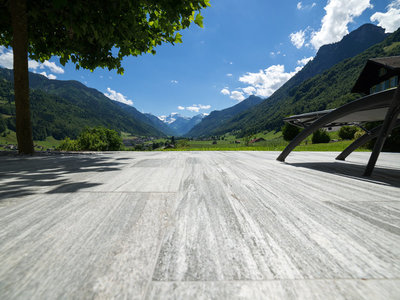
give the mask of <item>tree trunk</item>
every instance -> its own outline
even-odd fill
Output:
[[[13,50],[14,88],[16,111],[16,132],[18,144],[18,149],[20,154],[33,154],[34,151],[32,135],[32,129],[30,112],[29,95],[28,59],[27,51],[28,47],[27,16],[27,11],[26,0],[12,0],[10,3],[10,10],[13,34],[13,40],[12,44]]]

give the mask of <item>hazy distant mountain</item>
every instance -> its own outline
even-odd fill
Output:
[[[177,134],[174,129],[171,128],[168,124],[168,123],[162,121],[160,118],[149,113],[145,113],[144,115],[148,118],[152,126],[165,134],[169,136],[173,136],[177,135]]]
[[[201,120],[208,114],[199,114],[192,117],[189,117],[183,116],[177,113],[173,113],[168,116],[163,116],[158,118],[166,124],[167,124],[169,128],[173,130],[174,134],[178,136],[182,136],[189,132],[194,126],[201,122]]]
[[[262,98],[254,96],[250,96],[250,97],[233,106],[223,110],[219,111],[213,111],[207,116],[203,118],[201,122],[192,128],[186,135],[189,136],[195,137],[212,135],[215,129],[219,127],[219,125],[240,113],[262,102],[263,100]]]
[[[160,116],[158,117],[159,119],[160,120],[166,124],[171,124],[175,122],[177,120],[184,119],[189,120],[190,118],[191,117],[186,117],[181,115],[177,113],[171,113],[170,115],[166,116]]]

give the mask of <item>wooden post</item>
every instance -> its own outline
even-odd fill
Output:
[[[14,88],[16,111],[16,132],[18,144],[18,149],[20,154],[33,154],[34,151],[32,135],[32,129],[30,112],[29,95],[28,59],[27,55],[28,43],[28,30],[27,9],[26,0],[11,0],[9,8],[13,33],[13,42],[12,40],[13,54],[14,82]]]

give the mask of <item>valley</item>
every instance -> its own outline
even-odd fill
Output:
[[[378,57],[400,55],[400,31],[385,35],[383,28],[370,24],[366,24],[347,35],[339,42],[321,47],[315,57],[287,82],[267,99],[251,96],[235,105],[209,114],[202,113],[189,117],[176,113],[165,116],[156,116],[150,113],[141,113],[135,107],[109,99],[102,93],[75,81],[67,81],[51,80],[39,74],[30,73],[30,90],[33,130],[36,151],[47,151],[56,149],[66,137],[75,139],[84,128],[100,126],[118,131],[123,139],[123,150],[149,151],[154,150],[210,150],[282,150],[288,142],[281,137],[284,116],[337,107],[356,99],[359,95],[349,92],[366,60],[371,57]],[[15,110],[13,100],[12,70],[0,69],[0,149],[7,150],[16,149],[15,122]],[[308,141],[298,150],[324,149],[332,151],[342,151],[348,143],[337,138],[337,133],[331,132],[331,143],[317,146]],[[258,143],[247,143],[249,138],[261,138],[265,140]],[[172,137],[178,141],[171,147],[170,141]]]

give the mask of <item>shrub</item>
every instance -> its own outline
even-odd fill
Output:
[[[282,132],[284,140],[289,141],[293,140],[298,134],[301,130],[299,127],[292,125],[286,122],[282,128]]]
[[[46,128],[45,127],[37,126],[33,126],[32,131],[33,139],[35,140],[39,140],[43,141],[46,140],[47,134]]]
[[[16,122],[15,117],[11,117],[13,118],[7,118],[6,121],[7,128],[13,131],[16,131]]]
[[[400,128],[395,128],[386,140],[383,146],[382,151],[387,152],[400,152]],[[376,138],[366,144],[367,148],[372,150],[376,141]]]
[[[161,147],[161,143],[153,142],[152,145],[152,150],[154,150],[160,147]]]
[[[318,129],[318,130],[314,132],[312,138],[312,142],[313,144],[322,143],[329,143],[330,139],[330,137],[328,133],[324,130]]]
[[[134,148],[135,151],[142,151],[144,149],[144,145],[142,144],[136,144]]]
[[[354,139],[358,139],[359,138],[365,134],[367,133],[362,130],[357,130],[354,135]]]
[[[118,133],[114,130],[112,130],[102,127],[97,127],[93,128],[87,128],[78,136],[77,143],[80,150],[99,151],[116,151],[121,149],[122,145],[122,139]]]
[[[346,140],[350,140],[354,139],[354,136],[357,131],[358,131],[357,127],[353,126],[345,126],[341,127],[338,134],[341,139]]]
[[[253,138],[254,136],[251,134],[247,134],[249,135],[244,136],[243,140],[245,145],[248,146],[249,146],[250,142]]]
[[[71,139],[67,137],[61,143],[57,149],[57,150],[66,151],[78,151],[80,150],[76,141]]]
[[[189,146],[188,140],[184,139],[180,139],[182,140],[178,140],[177,145],[178,148],[185,148]]]
[[[0,116],[0,133],[5,132],[7,129],[6,121]]]
[[[118,133],[114,130],[107,129],[102,127],[97,127],[95,128],[85,128],[83,132],[80,133],[77,140],[72,140],[68,137],[64,139],[60,146],[58,148],[59,150],[72,151],[88,150],[91,151],[116,151],[122,149],[122,139]]]

